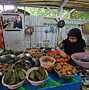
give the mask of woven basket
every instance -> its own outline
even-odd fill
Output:
[[[84,34],[89,35],[89,23],[84,23],[83,26],[83,32]]]

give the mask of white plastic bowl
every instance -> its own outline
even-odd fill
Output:
[[[81,59],[89,57],[89,53],[79,52],[80,53],[75,53],[71,55],[71,57],[77,65],[78,65],[84,68],[89,68],[89,62],[79,61],[81,60],[76,60],[76,56],[77,57]]]
[[[4,81],[4,75],[2,79],[2,84],[10,89],[14,89],[18,88],[23,85],[23,84],[25,80],[22,81],[17,84],[11,85],[6,84]]]
[[[38,68],[39,67],[34,67],[30,69],[29,69],[26,74],[26,80],[27,78],[28,82],[31,82],[29,83],[35,86],[41,85],[45,80],[45,79],[41,81],[33,81],[28,78],[30,73],[34,70],[37,70]],[[47,75],[48,78],[48,74],[46,70],[45,71]]]
[[[15,90],[17,88],[18,88],[23,85],[23,84],[25,80],[25,79],[22,81],[16,84],[10,85],[5,83],[4,81],[5,75],[2,77],[2,84],[10,89],[14,89]],[[24,69],[23,71],[26,73],[26,71]]]
[[[40,61],[40,65],[48,71],[51,71],[53,69],[54,65],[54,64],[56,61],[53,57],[47,56],[43,56],[39,59]],[[48,60],[53,62],[49,64],[44,61],[47,61]]]

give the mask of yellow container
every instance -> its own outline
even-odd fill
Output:
[[[84,23],[83,26],[83,32],[84,34],[89,35],[89,23]]]

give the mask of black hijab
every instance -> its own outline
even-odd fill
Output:
[[[70,30],[67,35],[68,35],[67,39],[63,40],[62,45],[63,43],[65,53],[69,54],[70,56],[74,53],[80,52],[84,52],[84,47],[86,46],[85,42],[82,38],[81,32],[78,28],[74,28]],[[77,38],[77,42],[73,43],[72,44],[69,40],[69,36],[75,36]]]

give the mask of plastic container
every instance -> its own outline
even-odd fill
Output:
[[[35,86],[38,86],[42,84],[43,82],[44,84],[45,79],[41,81],[33,81],[29,79],[29,75],[33,70],[37,70],[38,68],[39,67],[34,67],[30,69],[29,69],[26,74],[26,80],[27,78],[28,82],[31,82],[29,83]],[[46,70],[45,71],[48,78],[48,74]]]
[[[14,90],[19,87],[22,86],[25,80],[22,81],[17,84],[13,85],[8,85],[4,83],[4,76],[2,79],[2,84],[10,89],[14,89]]]
[[[61,63],[55,63],[55,65],[54,69],[56,73],[57,73],[60,78],[67,79],[71,79],[76,75],[77,71],[75,67],[67,63],[59,62]]]
[[[84,34],[89,35],[89,23],[84,23],[83,26],[83,32]]]
[[[59,72],[54,68],[54,69],[60,78],[69,79],[73,78],[75,75],[76,74],[72,75],[64,75]]]
[[[89,53],[79,52],[81,53],[75,53],[71,55],[71,57],[77,65],[78,65],[84,68],[89,68],[89,61],[87,62],[82,61],[80,60],[76,60],[76,58],[82,59],[86,58],[84,59],[89,58]]]
[[[16,84],[10,85],[5,83],[4,80],[5,76],[3,76],[2,79],[2,85],[3,85],[9,88],[9,89],[13,89],[16,90],[16,88],[18,88],[22,86],[25,80],[25,79],[20,82]],[[26,73],[26,71],[24,69],[23,71]],[[5,90],[3,89],[1,89],[0,87],[1,90]]]
[[[55,61],[56,61],[53,57],[47,56],[43,56],[39,59],[40,61],[40,65],[49,72],[53,69]],[[49,62],[48,63],[48,61],[49,61]]]
[[[56,51],[50,51],[52,52],[48,52],[47,55],[49,56],[56,55],[60,55],[60,52]],[[71,59],[70,58],[70,57],[67,53],[66,55],[67,59],[65,60],[61,59],[63,60],[59,59],[57,59],[56,62],[66,62]]]

